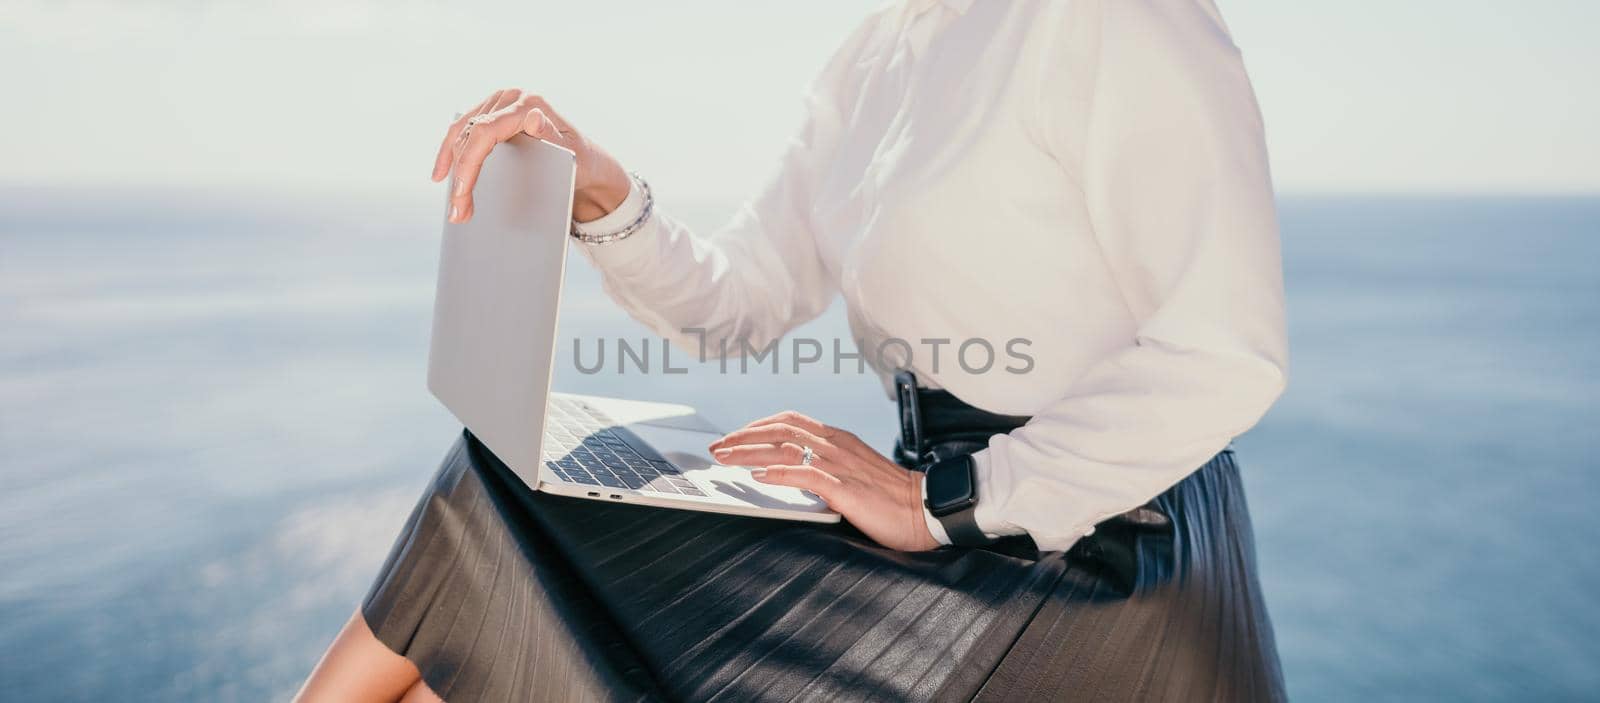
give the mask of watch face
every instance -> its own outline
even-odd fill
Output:
[[[959,459],[941,462],[929,468],[926,479],[927,507],[936,518],[966,509],[975,503],[971,462],[969,458],[963,457]]]

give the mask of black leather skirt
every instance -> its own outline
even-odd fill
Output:
[[[953,548],[910,554],[880,548],[848,525],[825,526],[570,499],[531,491],[469,433],[464,432],[406,524],[363,605],[363,615],[380,641],[417,664],[430,687],[450,701],[712,700],[1094,700],[1247,701],[1285,698],[1273,637],[1257,580],[1249,518],[1231,449],[1223,452],[1145,507],[1107,521],[1068,552],[1038,553],[1024,537],[984,550]],[[1026,421],[980,411],[938,391],[917,391],[915,428],[903,406],[898,456],[907,466],[980,448],[985,438]]]

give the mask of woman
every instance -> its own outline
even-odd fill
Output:
[[[810,90],[807,119],[773,178],[724,230],[703,238],[656,208],[646,185],[537,95],[498,90],[448,130],[432,178],[454,175],[450,220],[469,220],[477,170],[495,145],[523,133],[564,145],[579,155],[573,236],[602,273],[608,294],[645,324],[690,349],[761,349],[844,295],[862,350],[905,349],[886,340],[1025,340],[1024,366],[983,365],[967,348],[868,361],[899,391],[903,431],[893,460],[846,432],[792,412],[753,421],[710,447],[724,464],[752,466],[758,480],[810,489],[844,516],[849,526],[831,528],[563,500],[529,492],[468,435],[447,458],[363,607],[349,622],[302,691],[304,700],[833,698],[1271,700],[1284,696],[1273,639],[1254,571],[1250,527],[1229,442],[1259,419],[1284,388],[1287,357],[1278,239],[1260,117],[1239,54],[1211,0],[906,0],[878,10],[845,42]],[[627,544],[626,568],[606,554]]]

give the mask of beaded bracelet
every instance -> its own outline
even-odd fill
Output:
[[[580,232],[576,222],[573,223],[570,232],[572,237],[587,244],[604,244],[622,240],[630,236],[643,227],[653,213],[653,197],[648,183],[636,173],[630,173],[630,177],[637,188],[641,191],[644,201],[640,214],[625,226],[615,231],[596,234],[587,234]]]

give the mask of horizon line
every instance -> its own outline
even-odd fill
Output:
[[[282,183],[135,183],[112,181],[76,183],[0,181],[0,192],[55,191],[59,192],[86,191],[131,195],[168,193],[175,194],[211,193],[238,196],[253,194],[269,198],[288,198],[350,196],[363,198],[388,197],[442,188],[442,184],[425,182],[412,185],[387,184],[307,186]],[[1507,187],[1359,189],[1349,188],[1292,187],[1274,189],[1277,198],[1362,198],[1453,199],[1476,198],[1566,198],[1577,199],[1600,198],[1600,187],[1589,189],[1531,189]],[[694,205],[720,204],[748,199],[751,193],[684,192],[674,196],[678,202]]]

